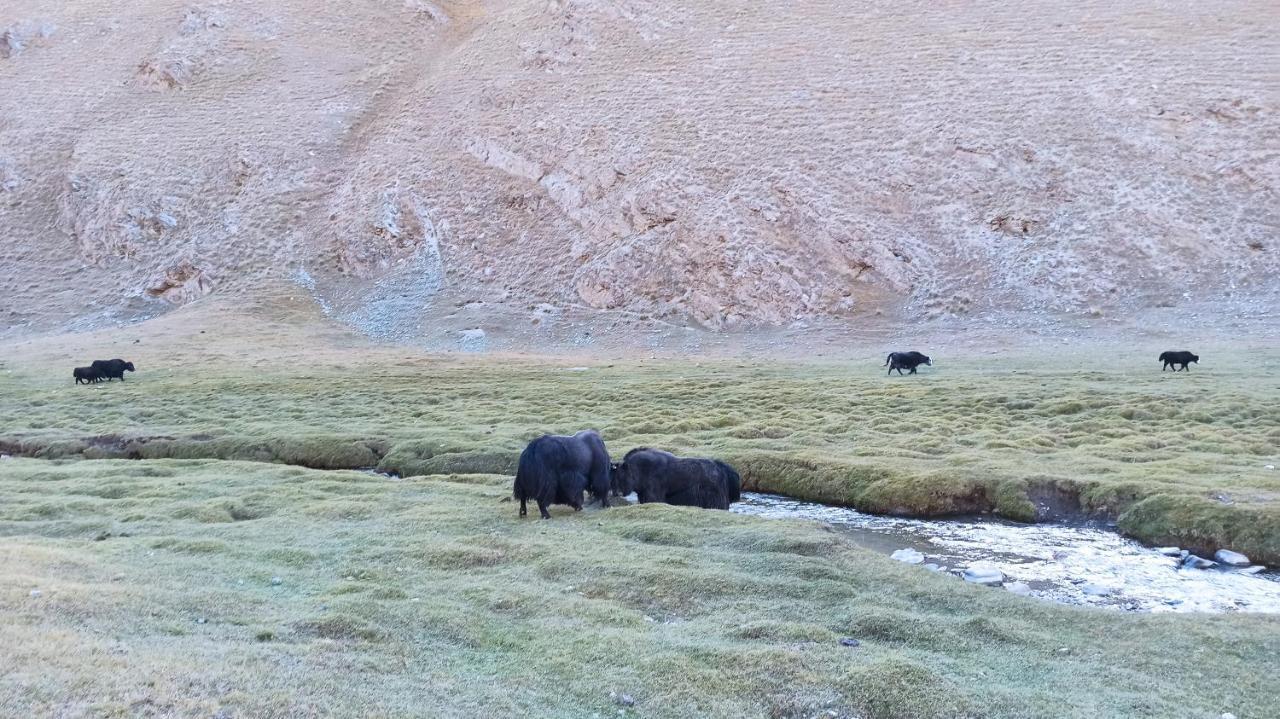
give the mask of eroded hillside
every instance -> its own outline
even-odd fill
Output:
[[[485,2],[250,0],[236,2],[7,0],[0,9],[0,230],[6,246],[0,277],[0,318],[12,328],[75,328],[149,316],[213,293],[234,295],[284,280],[308,288],[329,313],[377,336],[405,337],[436,304],[472,301],[538,317],[564,308],[617,311],[720,328],[836,316],[864,322],[878,309],[906,307],[924,317],[1005,309],[1124,314],[1174,302],[1275,291],[1280,220],[1280,10],[1273,4],[977,2],[801,0],[783,4],[559,0]]]

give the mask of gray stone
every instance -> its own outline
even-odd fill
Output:
[[[919,564],[924,562],[925,557],[920,551],[908,548],[894,551],[890,556],[892,559],[909,564]]]
[[[1088,596],[1106,596],[1115,592],[1115,588],[1105,585],[1094,583],[1086,583],[1082,588],[1082,592]]]
[[[1240,553],[1224,549],[1220,549],[1214,554],[1214,559],[1218,562],[1233,566],[1247,566],[1251,563],[1247,556]]]
[[[1266,567],[1261,565],[1256,565],[1246,568],[1242,569],[1237,573],[1252,575],[1260,573],[1265,571]]]
[[[1032,590],[1031,590],[1030,586],[1022,582],[1015,582],[1004,585],[1005,589],[1010,592],[1020,596],[1026,596],[1030,594]]]
[[[1182,550],[1177,547],[1159,547],[1156,551],[1163,555],[1172,557],[1177,556],[1181,556]]]
[[[635,705],[635,699],[630,695],[625,693],[621,694],[614,692],[610,692],[610,698],[617,704],[623,706],[630,707]]]
[[[281,585],[283,583],[283,579],[279,576],[275,576],[270,579],[272,585],[277,586]]]
[[[1001,584],[1004,580],[1004,576],[1002,572],[994,566],[982,564],[975,564],[964,570],[962,574],[963,579],[968,582],[989,586],[993,586]]]
[[[32,598],[38,598],[42,596],[41,590],[35,589],[29,591],[29,596]]]
[[[1184,567],[1196,569],[1205,569],[1213,567],[1218,564],[1214,561],[1205,559],[1193,554],[1190,554],[1184,558],[1182,563]]]
[[[849,637],[844,638],[840,639],[840,645],[848,647],[855,647],[860,646],[860,641],[856,639]]]
[[[939,564],[933,563],[926,563],[922,565],[925,569],[936,572],[942,569]]]

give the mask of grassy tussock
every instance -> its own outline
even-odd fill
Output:
[[[636,697],[627,717],[810,717],[832,711],[839,717],[1111,717],[1262,716],[1280,700],[1271,668],[1280,649],[1280,623],[1265,616],[1140,616],[1059,606],[973,586],[854,549],[822,527],[652,504],[578,513],[555,508],[553,521],[517,520],[507,476],[421,477],[398,482],[357,472],[325,473],[291,467],[209,460],[54,462],[11,458],[0,473],[0,573],[7,579],[0,591],[0,713],[9,716],[241,715],[246,716],[613,716],[610,690]],[[254,516],[224,522],[232,507],[255,507]],[[862,641],[856,649],[838,644],[847,635]]]
[[[1247,365],[1217,365],[1190,373],[1159,373],[1145,362],[1110,373],[1079,371],[1060,358],[1018,357],[1016,375],[1003,367],[961,362],[909,378],[886,378],[863,367],[821,365],[675,364],[600,366],[581,373],[515,362],[445,365],[424,361],[339,367],[271,368],[190,374],[164,369],[149,370],[127,383],[84,387],[20,372],[0,374],[0,451],[46,458],[211,458],[285,463],[318,468],[376,467],[403,475],[513,473],[520,449],[539,433],[598,428],[616,456],[639,444],[725,458],[738,466],[750,487],[879,512],[930,516],[988,511],[1025,521],[1085,513],[1117,519],[1125,530],[1149,542],[1175,541],[1208,553],[1223,545],[1270,563],[1280,563],[1280,473],[1262,466],[1280,463],[1280,370],[1275,357],[1251,353]]]

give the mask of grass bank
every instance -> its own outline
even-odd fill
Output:
[[[0,463],[0,646],[0,714],[7,716],[536,716],[561,717],[618,716],[610,691],[635,699],[622,715],[652,717],[1170,717],[1265,716],[1280,702],[1273,669],[1280,654],[1280,619],[1263,616],[1137,616],[1049,604],[908,567],[853,547],[822,527],[653,504],[574,514],[557,508],[551,521],[517,520],[507,476],[455,475],[392,481],[368,474],[217,460],[49,461],[13,458]]]
[[[1122,530],[1144,541],[1192,547],[1206,553],[1227,546],[1268,564],[1280,564],[1280,472],[1264,468],[1280,462],[1280,354],[1222,352],[1223,360],[1186,373],[1161,373],[1155,360],[1113,364],[1106,372],[1083,369],[1092,358],[1058,355],[944,362],[916,377],[883,377],[871,361],[865,364],[627,363],[578,368],[514,360],[440,361],[414,357],[361,359],[355,354],[302,364],[260,362],[251,367],[183,360],[163,355],[146,356],[129,382],[76,387],[64,373],[27,366],[0,375],[0,451],[44,458],[211,458],[279,462],[318,468],[378,467],[405,475],[512,472],[522,445],[541,432],[599,428],[614,455],[640,444],[722,457],[736,464],[752,488],[879,512],[919,515],[989,512],[1024,521],[1086,515],[1114,518]]]

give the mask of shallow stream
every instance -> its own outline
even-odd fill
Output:
[[[1004,574],[1003,587],[1046,600],[1132,611],[1163,612],[1215,612],[1238,611],[1280,613],[1280,572],[1267,570],[1253,575],[1244,569],[1217,567],[1206,569],[1183,568],[1179,556],[1169,556],[1122,536],[1104,525],[1021,524],[990,518],[927,520],[869,515],[847,508],[800,501],[777,495],[744,493],[741,502],[733,504],[732,512],[775,519],[799,519],[821,521],[842,532],[853,544],[885,554],[909,548],[925,555],[915,567],[920,571],[939,571],[957,575],[970,567],[990,565]]]

